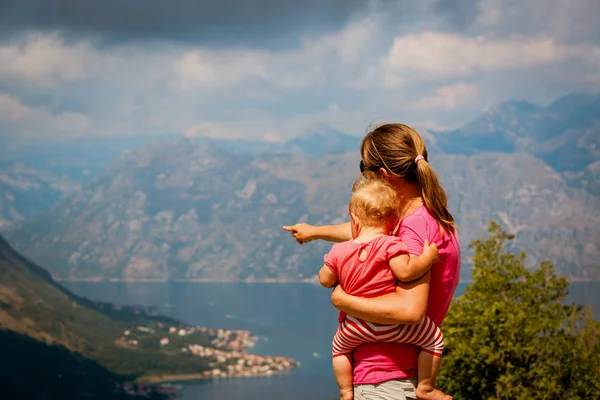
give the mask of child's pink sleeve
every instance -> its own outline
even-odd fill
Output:
[[[428,238],[428,228],[427,223],[423,217],[416,215],[406,217],[402,222],[397,235],[400,238],[407,248],[410,254],[418,255],[422,255],[425,238]]]
[[[409,254],[409,251],[407,247],[400,238],[396,237],[390,237],[386,244],[385,253],[386,260],[389,260],[399,255],[404,254]]]
[[[338,265],[337,248],[335,244],[330,251],[330,252],[325,255],[324,258],[324,264],[328,266],[328,267],[333,273],[337,275],[338,273]]]

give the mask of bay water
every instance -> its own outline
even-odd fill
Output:
[[[65,286],[79,295],[92,299],[127,305],[156,306],[160,313],[192,325],[231,329],[243,329],[251,331],[260,338],[251,352],[263,355],[279,355],[293,358],[301,363],[301,367],[284,375],[267,377],[207,380],[182,383],[182,400],[200,399],[205,400],[274,400],[278,399],[295,400],[305,399],[330,400],[338,393],[331,369],[330,354],[332,337],[337,327],[337,312],[330,303],[330,291],[314,284],[270,283],[205,283],[187,282],[165,283],[110,283],[64,282]],[[569,300],[581,304],[591,304],[594,308],[595,318],[600,319],[600,282],[571,283]],[[468,283],[459,284],[456,295],[463,293]]]

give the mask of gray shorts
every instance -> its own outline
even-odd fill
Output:
[[[405,400],[416,399],[416,394],[417,378],[410,378],[408,379],[399,379],[386,381],[379,384],[363,384],[354,386],[354,400]]]

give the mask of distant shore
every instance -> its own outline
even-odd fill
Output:
[[[280,279],[270,278],[246,280],[223,280],[203,278],[177,279],[151,278],[100,278],[96,277],[84,278],[78,278],[70,277],[66,278],[54,276],[52,277],[55,281],[62,282],[81,282],[104,283],[164,283],[175,282],[214,283],[280,283],[303,283],[318,284],[317,277],[301,279]]]
[[[146,278],[100,278],[96,277],[86,278],[65,278],[53,276],[53,280],[60,282],[79,282],[102,283],[168,283],[172,282],[183,283],[218,283],[227,284],[250,283],[288,284],[296,284],[300,283],[311,284],[319,284],[317,277],[301,279],[276,279],[272,278],[245,280],[223,280],[202,278],[180,279]],[[579,277],[566,276],[572,283],[595,282],[600,282],[600,280],[596,279]],[[459,283],[472,283],[473,279],[461,279]]]
[[[142,376],[136,379],[136,382],[153,384],[160,383],[191,381],[213,379],[224,379],[222,378],[218,378],[208,377],[200,373],[192,373],[188,374],[184,374],[162,375],[154,375]]]
[[[171,383],[188,381],[209,380],[239,379],[258,378],[262,378],[278,376],[289,374],[291,371],[286,371],[279,373],[274,373],[270,375],[266,374],[245,375],[227,376],[208,376],[202,373],[177,374],[153,375],[142,376],[136,379],[136,382],[152,384],[165,383]]]

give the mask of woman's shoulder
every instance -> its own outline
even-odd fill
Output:
[[[425,206],[421,206],[408,215],[403,218],[400,225],[400,229],[404,229],[421,230],[425,229],[426,230],[431,226],[437,226],[437,221],[429,212]]]

